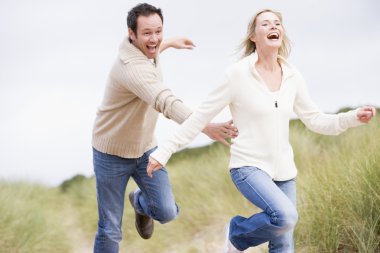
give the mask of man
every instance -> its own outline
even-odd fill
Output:
[[[163,224],[172,220],[178,215],[178,208],[175,202],[169,181],[167,171],[163,169],[156,172],[153,178],[148,176],[146,170],[150,153],[156,148],[154,133],[158,113],[162,113],[168,118],[181,124],[192,112],[162,84],[162,76],[158,57],[159,52],[169,47],[180,48],[194,48],[192,42],[186,39],[176,39],[162,42],[163,36],[163,19],[161,10],[147,4],[138,4],[128,14],[127,21],[129,37],[120,45],[119,55],[110,72],[102,104],[99,108],[93,131],[93,160],[96,179],[99,218],[97,234],[95,239],[94,252],[118,252],[119,242],[122,238],[121,226],[124,204],[125,191],[128,180],[131,176],[140,188],[129,194],[129,199],[135,211],[135,222],[136,228],[142,238],[146,239],[150,238],[153,232],[153,219]],[[213,139],[225,143],[225,138],[236,137],[236,131],[231,122],[220,124],[211,124],[206,127],[203,132]]]

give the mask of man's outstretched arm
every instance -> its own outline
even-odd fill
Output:
[[[183,102],[173,95],[170,90],[164,87],[162,83],[157,82],[156,78],[150,75],[149,71],[144,73],[143,79],[145,80],[135,87],[128,87],[137,95],[142,99],[153,106],[157,111],[161,113],[166,117],[175,121],[180,124],[191,114],[191,110],[183,104]],[[201,131],[211,139],[220,142],[225,145],[230,146],[226,140],[228,138],[233,138],[237,137],[238,133],[237,129],[233,125],[232,120],[230,121],[219,123],[210,123]],[[164,40],[161,44],[160,51],[161,52],[170,47],[178,49],[193,49],[195,46],[193,42],[189,39],[184,37],[177,37]],[[131,68],[137,67],[135,66]],[[155,85],[151,84],[155,83]],[[134,88],[138,87],[138,89]]]
[[[173,38],[163,40],[160,46],[160,53],[161,53],[168,48],[173,47],[171,48],[182,49],[192,49],[196,46],[195,45],[190,39],[183,37],[177,37]]]

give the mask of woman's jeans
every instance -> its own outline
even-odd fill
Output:
[[[242,167],[231,169],[230,173],[233,181],[240,192],[252,203],[263,211],[246,218],[240,216],[236,216],[231,219],[229,233],[229,238],[232,244],[239,250],[243,250],[269,241],[269,253],[289,253],[294,252],[293,231],[298,218],[298,214],[296,208],[296,183],[294,179],[286,181],[273,181],[267,173],[255,167]]]
[[[132,177],[137,184],[139,188],[135,193],[135,207],[138,212],[149,216],[161,223],[165,223],[174,219],[178,213],[178,208],[175,202],[169,181],[168,174],[165,168],[155,171],[152,178],[148,176],[146,170],[149,160],[149,156],[156,148],[145,152],[141,158],[129,159],[103,153],[93,149],[93,161],[96,179],[96,183],[99,219],[97,232],[94,245],[94,253],[117,253],[119,249],[119,243],[122,238],[122,232],[121,228],[124,205],[125,193],[128,180]],[[134,224],[134,220],[129,224]]]

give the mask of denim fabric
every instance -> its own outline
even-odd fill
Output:
[[[96,184],[98,204],[98,212],[99,216],[98,227],[94,245],[94,253],[117,253],[119,249],[119,243],[122,238],[122,229],[121,229],[126,187],[131,176],[137,184],[139,189],[135,191],[135,205],[138,212],[149,216],[161,223],[165,223],[174,219],[178,214],[178,207],[175,202],[169,181],[168,174],[165,168],[155,171],[152,178],[148,176],[146,170],[149,160],[149,156],[156,148],[145,152],[142,157],[134,159],[128,159],[103,153],[93,149],[93,161],[96,180]],[[134,220],[128,224],[134,224]]]
[[[298,214],[296,208],[296,186],[295,179],[284,181],[273,181],[267,173],[255,167],[243,167],[231,169],[230,173],[233,181],[239,191],[252,203],[263,211],[255,214],[247,218],[240,216],[236,216],[231,219],[229,237],[231,242],[237,249],[244,250],[250,247],[256,246],[265,242],[269,242],[269,253],[289,253],[294,252],[293,231],[298,218]]]

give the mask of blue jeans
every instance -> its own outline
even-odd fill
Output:
[[[159,170],[154,173],[152,178],[148,176],[146,170],[149,159],[149,155],[157,148],[153,148],[145,153],[140,158],[128,159],[103,153],[93,149],[93,161],[96,179],[96,183],[99,219],[97,232],[94,245],[94,253],[117,253],[119,249],[119,243],[122,238],[122,229],[121,229],[126,187],[131,176],[137,184],[139,188],[135,193],[135,205],[138,212],[149,216],[161,223],[165,223],[174,219],[178,214],[178,207],[175,202],[169,181],[168,174],[165,168]]]
[[[240,216],[236,216],[231,219],[229,237],[232,244],[239,250],[243,250],[269,241],[269,253],[289,253],[294,252],[293,231],[298,218],[298,214],[296,208],[296,184],[295,179],[284,181],[273,181],[267,173],[255,167],[242,167],[236,168],[230,170],[231,177],[238,190],[252,203],[263,211],[255,214],[247,218]]]

